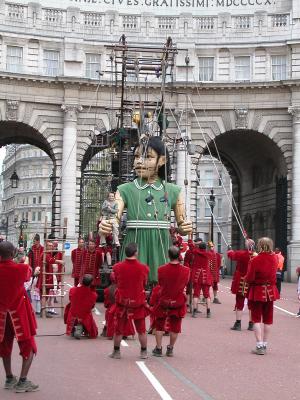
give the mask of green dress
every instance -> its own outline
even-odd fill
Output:
[[[157,282],[157,270],[159,266],[168,262],[168,249],[171,243],[170,232],[169,234],[171,209],[174,209],[181,189],[179,186],[157,179],[154,184],[149,184],[140,178],[131,182],[120,185],[118,189],[127,209],[126,234],[121,252],[121,258],[124,259],[125,255],[124,249],[127,244],[134,242],[138,244],[138,259],[150,267],[149,280],[150,283]]]

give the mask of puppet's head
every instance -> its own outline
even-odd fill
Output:
[[[145,137],[138,146],[134,149],[134,169],[138,177],[148,180],[157,177],[157,176],[163,180],[167,180],[169,173],[170,168],[169,155],[168,151],[165,144],[161,138],[157,136],[150,137]]]

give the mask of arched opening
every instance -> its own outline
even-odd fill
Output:
[[[80,227],[79,232],[81,236],[85,238],[91,233],[95,236],[97,233],[97,222],[101,215],[101,206],[110,191],[115,192],[118,185],[132,179],[133,150],[136,145],[138,140],[137,129],[133,128],[122,128],[122,129],[106,132],[94,137],[93,142],[86,151],[82,160],[81,169],[80,215]]]
[[[20,122],[14,121],[0,121],[0,147],[5,148],[3,153],[1,178],[2,190],[2,205],[0,221],[1,221],[1,234],[16,245],[21,245],[30,246],[32,238],[35,233],[43,234],[43,229],[45,217],[52,223],[61,210],[56,202],[58,192],[53,193],[56,180],[56,160],[51,147],[44,136],[38,131],[30,126]],[[12,182],[11,177],[15,171],[19,180],[15,186]]]
[[[215,143],[210,141],[209,148],[214,157],[219,153],[222,161],[231,176],[233,197],[236,203],[243,226],[248,235],[256,240],[262,236],[270,236],[278,247],[282,248],[286,255],[287,241],[287,168],[285,159],[281,150],[274,142],[264,134],[248,130],[234,130],[222,134],[215,138]],[[237,247],[242,246],[242,232],[233,215],[232,228],[232,244]],[[208,154],[208,148],[204,151]]]

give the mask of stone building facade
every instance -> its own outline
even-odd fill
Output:
[[[19,239],[21,222],[26,226],[23,230],[23,238],[30,244],[35,233],[39,233],[43,238],[43,226],[46,216],[51,222],[52,210],[52,184],[50,178],[52,171],[52,162],[45,152],[31,145],[8,145],[6,148],[6,155],[3,162],[1,178],[3,183],[3,191],[1,217],[2,225],[6,225],[6,232],[2,232],[6,236],[8,240],[17,245]],[[17,188],[12,188],[10,179],[14,171],[18,174],[19,180]]]
[[[114,0],[77,0],[29,1],[1,0],[0,5],[0,67],[1,71],[0,112],[0,146],[15,142],[35,144],[50,156],[55,172],[56,182],[54,219],[58,222],[64,217],[68,217],[68,235],[74,242],[79,230],[80,202],[80,183],[83,161],[91,143],[91,133],[99,122],[109,131],[111,122],[108,106],[119,101],[120,90],[112,90],[111,65],[112,48],[106,46],[118,43],[121,35],[126,34],[127,43],[162,46],[170,35],[178,49],[171,92],[166,93],[166,109],[170,111],[169,136],[177,133],[177,120],[184,109],[186,114],[186,135],[196,146],[198,154],[209,153],[213,156],[220,156],[232,179],[234,196],[243,224],[254,237],[266,232],[285,249],[288,244],[288,269],[290,278],[295,278],[295,269],[300,260],[300,26],[300,3],[296,0],[154,0],[128,0],[118,3]],[[188,156],[189,183],[186,198],[191,219],[196,219],[197,183],[194,173],[197,163],[197,156]],[[161,82],[157,78],[140,83],[140,93],[154,102],[161,96]],[[182,149],[178,146],[176,181],[183,184],[182,168],[178,168],[183,157]],[[233,219],[233,245],[241,245],[240,228]],[[137,84],[132,83],[131,96],[137,96],[135,89]]]

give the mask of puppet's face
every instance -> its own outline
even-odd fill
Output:
[[[149,148],[146,154],[143,153],[143,149],[140,145],[136,150],[134,156],[134,169],[137,175],[141,178],[148,180],[157,176],[158,170],[161,166],[165,164],[165,156],[159,156],[157,152],[151,148]]]

